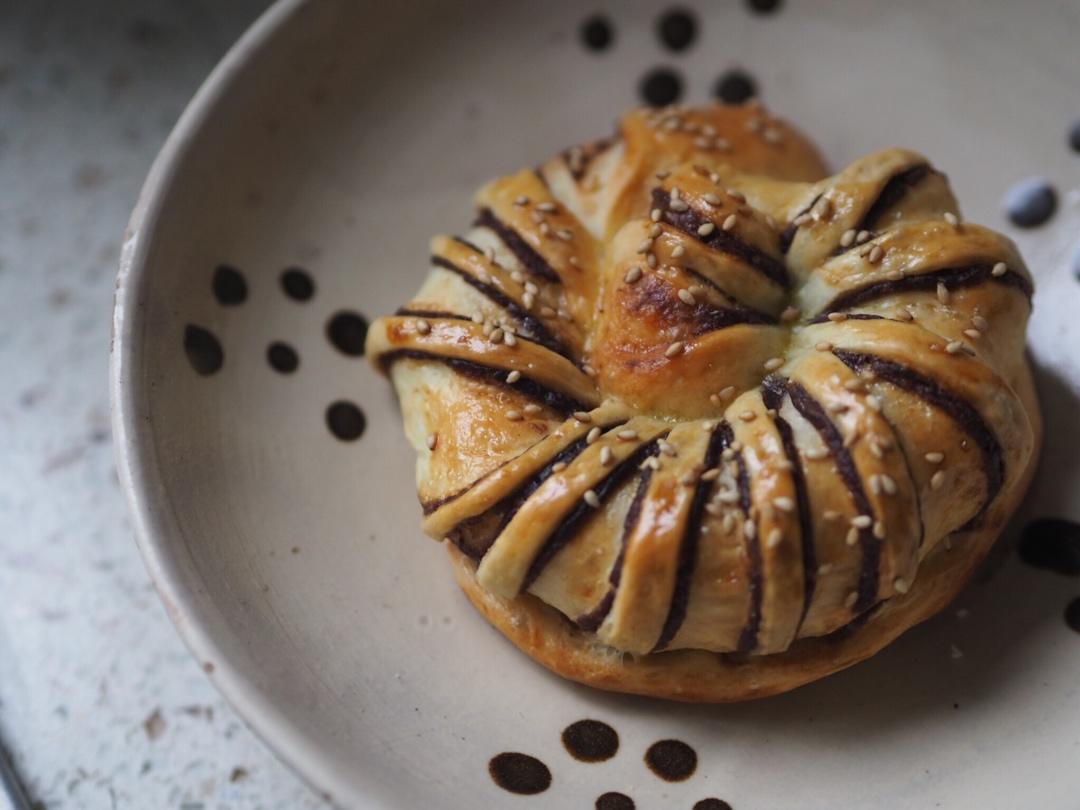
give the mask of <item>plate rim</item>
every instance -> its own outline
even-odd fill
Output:
[[[204,670],[210,682],[269,750],[323,799],[335,805],[344,798],[356,798],[355,787],[320,756],[315,741],[294,725],[261,688],[237,666],[215,637],[205,605],[200,605],[195,578],[182,564],[183,531],[174,519],[150,439],[151,431],[144,416],[145,384],[132,374],[140,354],[139,340],[145,316],[142,306],[149,286],[147,254],[165,207],[165,199],[197,135],[252,58],[303,9],[311,4],[311,0],[274,0],[228,49],[192,96],[153,161],[139,193],[123,235],[114,294],[109,356],[109,392],[115,463],[140,555],[166,612],[188,650]]]

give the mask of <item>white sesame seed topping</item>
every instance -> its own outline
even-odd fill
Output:
[[[855,242],[860,243],[867,241],[871,237],[871,233],[867,230],[861,230],[856,233]]]
[[[660,236],[663,231],[662,226],[658,223],[654,223],[649,230],[649,236],[654,239],[659,236]]]
[[[660,452],[664,454],[672,457],[676,456],[676,449],[671,443],[664,439],[658,439],[657,445]]]
[[[936,287],[936,296],[939,302],[946,305],[949,301],[949,292],[945,284],[939,282]]]
[[[783,322],[790,322],[796,320],[801,314],[799,309],[795,307],[789,306],[782,311],[780,315],[780,320]]]
[[[681,200],[677,199],[672,199],[669,204],[669,208],[674,211],[679,212],[686,212],[689,208],[688,204]]]
[[[656,255],[652,253],[646,254],[646,264],[652,269],[656,269],[658,262]]]
[[[739,416],[740,419],[745,422],[751,422],[756,418],[756,414],[753,411],[747,410],[740,413]]]
[[[420,319],[415,322],[415,327],[417,332],[421,335],[426,335],[430,332],[431,328],[430,323],[426,320]]]
[[[959,225],[959,219],[955,213],[949,212],[945,212],[943,217],[948,224],[955,227]]]
[[[803,456],[807,459],[812,460],[821,460],[828,457],[830,454],[828,448],[812,448],[803,452]]]
[[[616,434],[618,439],[625,441],[632,441],[638,439],[638,432],[632,429],[622,429]]]
[[[650,237],[643,240],[639,244],[637,248],[637,252],[643,254],[648,252],[652,249],[654,240]]]
[[[521,412],[517,410],[509,410],[504,413],[507,420],[514,422],[520,421],[524,418]]]
[[[591,377],[595,377],[597,373],[595,369],[590,365],[586,363],[582,365],[582,370],[587,376]]]
[[[731,400],[736,392],[735,386],[728,386],[720,390],[718,394],[719,398],[724,401]]]
[[[873,519],[870,515],[862,514],[852,518],[850,522],[853,527],[861,529],[870,528],[873,524]]]
[[[519,195],[514,201],[514,205],[519,206],[527,206],[529,203],[529,197],[525,195]]]
[[[905,594],[909,591],[910,585],[904,578],[896,578],[893,583],[893,587],[896,592],[901,594]]]
[[[651,221],[655,222],[659,222],[662,216],[662,211],[658,208],[653,208],[650,213],[650,217]]]
[[[890,281],[898,281],[902,280],[905,276],[903,271],[898,269],[889,271],[885,274],[886,279]]]
[[[678,244],[672,249],[671,256],[674,258],[678,258],[682,257],[686,253],[685,248],[682,244]]]
[[[692,471],[688,471],[679,478],[679,484],[683,486],[693,486],[697,481],[697,475]]]
[[[600,498],[594,490],[590,489],[585,491],[583,498],[586,504],[593,508],[599,508],[601,504]]]
[[[572,415],[575,420],[582,423],[589,423],[592,421],[592,417],[590,413],[581,410],[575,411]]]
[[[521,373],[517,370],[513,370],[506,376],[506,383],[513,384],[517,382],[521,379]]]
[[[642,276],[642,270],[640,266],[634,266],[629,269],[624,277],[624,281],[628,284],[635,284]]]
[[[678,292],[678,296],[681,301],[689,306],[693,306],[697,303],[693,294],[687,289],[680,289]]]
[[[547,201],[540,203],[536,206],[538,210],[547,213],[549,213],[557,211],[557,206],[554,202]]]
[[[756,525],[751,521],[747,520],[743,525],[743,531],[744,535],[747,539],[752,540],[756,537]]]
[[[924,459],[929,463],[934,464],[939,464],[943,462],[945,457],[943,453],[934,451],[936,452],[929,452],[924,455]]]
[[[517,339],[515,335],[511,332],[505,330],[503,340],[504,344],[512,348],[517,345]]]
[[[986,318],[977,314],[971,317],[971,321],[974,327],[982,333],[986,333],[989,327],[989,324]]]
[[[946,477],[944,471],[940,470],[935,472],[931,479],[930,484],[932,490],[938,490],[944,485]]]
[[[613,456],[611,448],[606,445],[601,448],[599,458],[602,465],[606,466],[611,464],[613,460]]]
[[[590,430],[586,436],[586,440],[587,444],[591,444],[600,438],[602,431],[599,426],[594,426]]]
[[[783,139],[782,133],[778,130],[770,128],[766,128],[762,134],[763,139],[767,142],[774,145],[781,143]]]
[[[829,563],[824,563],[819,565],[817,569],[817,573],[822,576],[826,575],[833,570],[833,564]]]
[[[846,598],[844,603],[846,608],[850,609],[854,607],[858,600],[858,592],[852,591]]]
[[[737,218],[735,214],[729,214],[723,222],[721,227],[723,231],[728,232],[732,231],[737,223]]]
[[[544,236],[549,236],[552,231],[550,224],[546,222],[540,222],[538,229],[540,234]]]
[[[705,471],[700,477],[702,481],[712,481],[718,478],[721,473],[721,468],[715,467]]]
[[[846,321],[848,317],[847,313],[841,312],[832,312],[827,315],[827,319],[831,322],[836,323]]]
[[[563,228],[556,231],[556,236],[563,241],[572,241],[574,236],[572,230],[567,228]]]
[[[783,539],[782,531],[778,528],[772,528],[766,541],[766,548],[774,548],[780,545]]]
[[[540,405],[534,403],[530,403],[524,406],[523,411],[526,415],[535,415],[541,412],[542,409]]]
[[[866,405],[872,410],[876,412],[881,412],[883,408],[883,404],[880,398],[873,394],[868,394],[866,397]]]
[[[773,506],[783,512],[790,513],[794,511],[795,507],[795,503],[792,498],[785,496],[777,496],[772,499]]]
[[[501,343],[505,335],[505,331],[501,328],[497,327],[492,330],[488,338],[494,343]]]
[[[522,299],[522,304],[526,310],[531,310],[535,304],[535,294],[530,292],[524,292]]]
[[[999,277],[1004,275],[1008,269],[1004,262],[997,262],[993,267],[991,271],[991,275],[995,277]]]
[[[823,512],[823,517],[826,521],[833,522],[837,521],[841,518],[841,514],[835,510],[828,509]]]
[[[867,259],[871,264],[875,264],[879,262],[883,255],[883,251],[880,245],[874,245],[868,254]]]
[[[763,366],[766,371],[774,371],[780,368],[784,363],[784,359],[780,357],[775,357],[766,361]]]
[[[963,343],[960,341],[951,341],[946,345],[945,350],[948,353],[953,354],[957,354],[963,350]]]
[[[426,439],[426,445],[430,452],[431,451],[435,450],[438,442],[438,438],[437,434],[429,434]]]
[[[859,529],[852,527],[846,532],[845,541],[846,545],[853,546],[858,543],[859,535]]]
[[[828,341],[820,341],[815,344],[815,350],[823,352],[830,352],[833,348],[833,344]]]
[[[672,358],[682,353],[685,347],[684,341],[675,341],[669,345],[665,351],[665,357]]]
[[[705,222],[697,228],[697,234],[700,236],[706,237],[713,233],[716,227],[714,223],[710,222]]]
[[[556,310],[548,306],[543,306],[540,311],[541,316],[547,318],[553,318],[557,316]]]
[[[708,192],[703,196],[703,200],[710,206],[714,206],[722,204],[721,198],[716,194],[712,192]]]
[[[842,235],[840,239],[840,245],[845,248],[849,247],[854,243],[857,233],[854,229],[847,229]]]
[[[973,328],[963,330],[963,334],[967,337],[973,340],[978,340],[983,335],[978,330]]]

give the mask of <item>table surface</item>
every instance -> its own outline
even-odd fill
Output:
[[[263,746],[227,706],[181,643],[143,569],[114,469],[110,430],[107,373],[112,298],[121,234],[150,163],[194,90],[229,46],[265,7],[267,0],[94,0],[8,0],[0,3],[0,370],[5,384],[0,385],[0,737],[38,808],[232,810],[317,808],[326,806]]]

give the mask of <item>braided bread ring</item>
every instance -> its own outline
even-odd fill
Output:
[[[429,277],[412,302],[370,328],[366,353],[399,392],[408,437],[419,453],[417,477],[426,533],[448,542],[458,580],[474,604],[523,650],[559,674],[604,688],[698,701],[738,700],[784,691],[861,660],[949,602],[987,552],[1027,486],[1041,438],[1041,423],[1023,347],[1032,290],[1031,276],[1009,239],[960,219],[945,177],[917,154],[894,148],[865,157],[829,178],[813,145],[788,125],[750,106],[630,112],[615,137],[566,151],[538,169],[498,179],[479,191],[477,221],[465,238],[435,238]]]

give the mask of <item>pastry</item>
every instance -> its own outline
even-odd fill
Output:
[[[523,651],[564,677],[608,689],[693,701],[733,701],[782,692],[862,660],[948,603],[984,557],[1025,491],[1041,439],[1041,423],[1024,348],[1032,279],[1011,240],[961,218],[945,176],[915,152],[887,148],[829,176],[815,147],[801,133],[756,105],[631,111],[613,137],[568,150],[537,168],[497,179],[479,191],[475,224],[465,236],[434,239],[430,274],[413,300],[369,329],[366,353],[397,389],[408,438],[419,453],[417,476],[425,532],[447,544],[458,581],[476,607]]]

